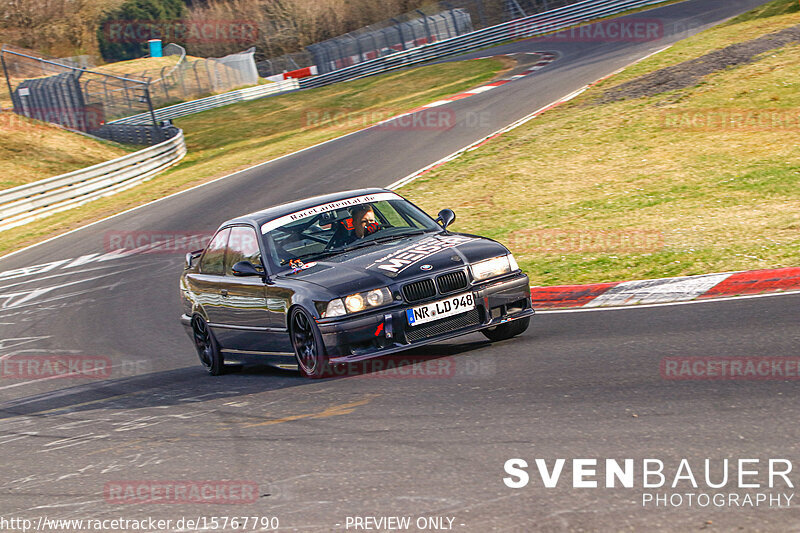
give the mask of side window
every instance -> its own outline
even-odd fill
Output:
[[[223,275],[223,270],[225,251],[229,235],[231,232],[230,228],[226,228],[218,233],[212,240],[207,247],[202,259],[200,266],[200,272],[204,274],[219,275]]]
[[[389,226],[396,227],[408,227],[409,225],[397,212],[388,201],[379,201],[372,204],[377,216],[378,213],[385,219]]]
[[[232,227],[228,243],[225,273],[227,275],[232,275],[232,268],[238,261],[248,261],[253,264],[256,268],[262,268],[261,256],[257,236],[253,228],[245,226]]]

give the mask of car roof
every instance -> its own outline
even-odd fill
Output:
[[[394,192],[387,189],[379,188],[366,188],[355,190],[345,191],[312,197],[267,208],[226,221],[220,227],[232,224],[243,223],[259,226],[273,219],[322,204],[333,202],[351,197],[386,192]]]

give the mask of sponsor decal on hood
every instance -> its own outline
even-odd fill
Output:
[[[370,268],[392,273],[397,274],[414,264],[440,251],[450,248],[475,240],[475,238],[457,235],[436,235],[420,240],[413,244],[395,251],[385,256],[378,259],[373,263],[367,266],[368,270]]]

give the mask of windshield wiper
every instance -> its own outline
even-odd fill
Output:
[[[426,233],[426,231],[421,229],[411,231],[382,237],[380,237],[374,240],[378,242],[382,242],[390,240],[412,236],[420,235]]]
[[[342,252],[342,250],[329,250],[331,251],[314,252],[301,255],[294,258],[289,259],[285,259],[281,261],[281,266],[287,265],[293,261],[299,261],[304,262],[309,259],[320,259],[324,257],[327,257],[338,254]]]
[[[376,239],[372,239],[374,240],[356,242],[339,250],[339,252],[346,252],[350,251],[364,247],[374,245],[379,243],[380,241]]]

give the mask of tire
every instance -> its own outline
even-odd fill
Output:
[[[328,359],[319,329],[315,321],[303,308],[297,307],[290,313],[290,335],[297,363],[301,374],[307,378],[316,379],[324,377],[330,370]]]
[[[201,316],[194,315],[191,322],[195,346],[201,363],[208,373],[213,376],[217,376],[223,374],[225,369],[224,358],[220,351],[218,344],[206,322]]]
[[[526,331],[530,323],[530,316],[518,319],[490,328],[482,330],[481,331],[490,341],[495,342],[508,339],[518,335]]]

